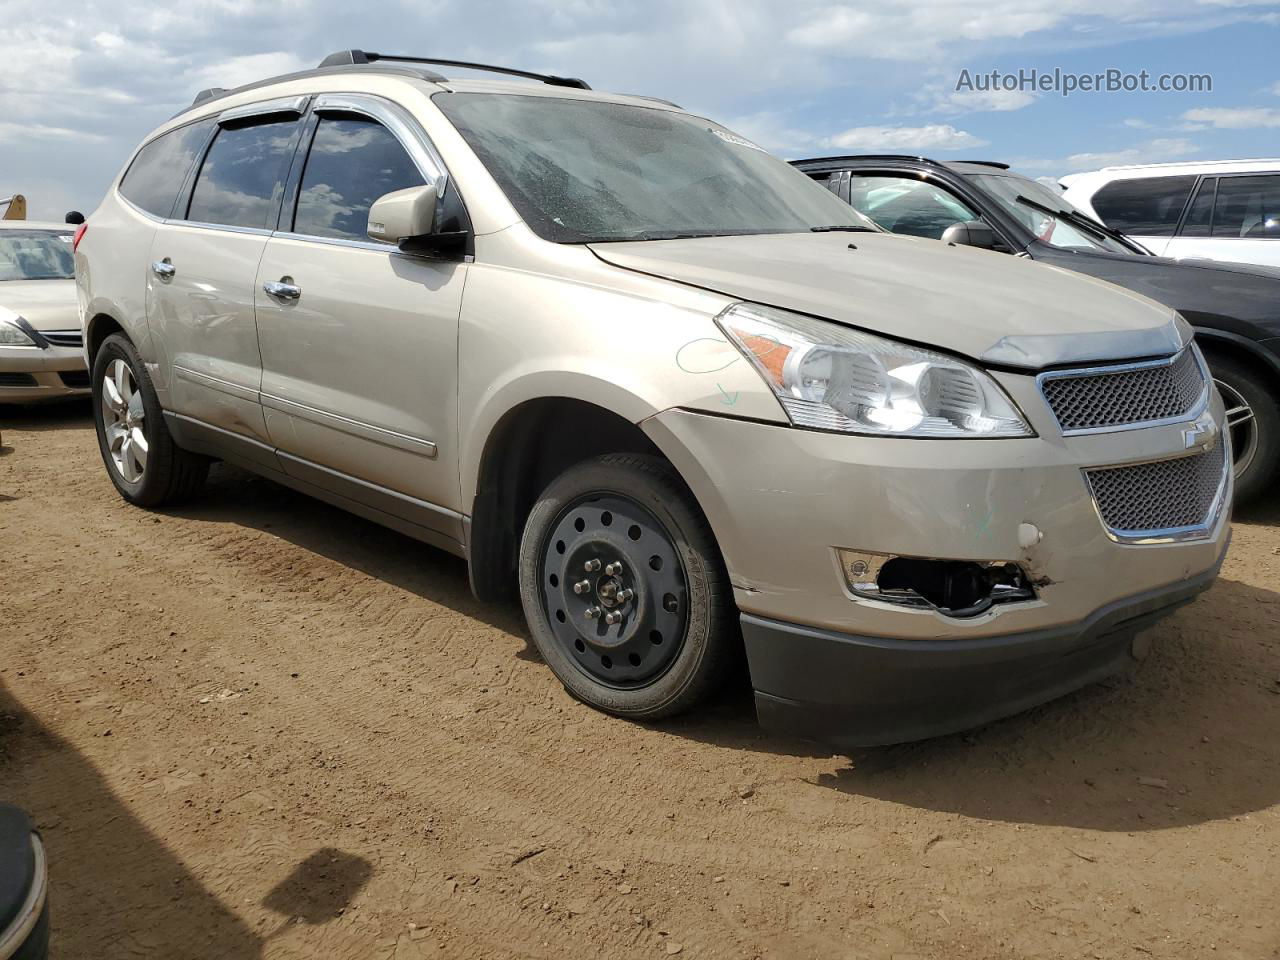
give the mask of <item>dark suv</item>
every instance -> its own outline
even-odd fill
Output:
[[[849,156],[794,161],[795,165],[890,232],[982,247],[1055,265],[1117,284],[1178,310],[1192,325],[1227,407],[1234,452],[1237,503],[1253,499],[1274,486],[1280,466],[1280,269],[1233,263],[1177,261],[1155,256],[1134,241],[1086,216],[1053,190],[993,162],[939,162],[911,156]]]

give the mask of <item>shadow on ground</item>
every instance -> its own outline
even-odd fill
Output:
[[[0,404],[0,429],[36,432],[51,430],[80,429],[92,425],[92,409],[90,400],[85,398],[72,400],[19,406],[10,404]]]
[[[151,957],[247,960],[262,956],[262,941],[223,907],[113,793],[92,763],[40,724],[0,683],[0,797],[26,808],[41,831],[48,852],[51,883],[50,900],[53,929],[51,953],[54,958],[116,958]]]
[[[1136,677],[1096,686],[967,734],[858,752],[840,772],[820,778],[816,784],[836,791],[982,819],[1124,831],[1156,830],[1247,814],[1280,803],[1280,659],[1280,594],[1221,579],[1208,594],[1151,630],[1154,651]],[[526,642],[525,656],[536,660],[518,604],[481,605],[471,597],[463,561],[263,479],[222,466],[214,472],[208,496],[180,513],[187,517],[264,529],[309,551],[491,625]],[[738,750],[816,757],[831,755],[822,745],[774,738],[757,727],[749,689],[741,682],[693,716],[655,725],[651,729]],[[1241,517],[1252,523],[1280,521],[1280,504],[1263,504]]]

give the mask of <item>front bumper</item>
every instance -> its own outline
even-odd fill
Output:
[[[91,392],[83,353],[79,348],[50,346],[46,348],[20,347],[0,347],[0,403],[29,403],[86,396]]]
[[[843,634],[742,615],[742,623],[759,720],[767,729],[847,748],[913,741],[971,728],[1043,703],[1118,672],[1133,659],[1136,633],[1191,601],[1211,584],[1219,569],[1217,564],[1194,578],[1107,605],[1079,624],[971,640],[921,641]]]
[[[1135,631],[1209,586],[1220,564],[1230,536],[1230,510],[1220,510],[1194,540],[1120,543],[1104,527],[1084,473],[1087,468],[1136,464],[1188,455],[1183,423],[1067,438],[1034,406],[1035,396],[1018,395],[1019,377],[1007,382],[1039,436],[1022,439],[941,441],[849,436],[669,409],[642,424],[690,486],[717,537],[739,608],[762,723],[845,744],[910,740],[970,726],[1046,700],[1109,673],[1122,664]],[[1018,564],[1035,587],[1035,599],[998,604],[971,616],[951,616],[939,609],[903,606],[852,592],[839,559],[840,549],[868,554]],[[1210,414],[1221,424],[1224,410],[1215,393]],[[1225,465],[1222,491],[1229,505],[1232,485]]]

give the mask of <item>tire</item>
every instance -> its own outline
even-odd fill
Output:
[[[130,503],[147,508],[174,505],[189,499],[199,491],[207,475],[210,460],[179,448],[172,439],[151,380],[131,341],[125,335],[117,333],[106,338],[95,357],[91,379],[93,412],[99,447],[109,477],[121,496]]]
[[[712,532],[688,489],[669,466],[655,457],[619,453],[590,459],[567,469],[546,488],[532,509],[524,527],[519,556],[520,595],[533,640],[546,663],[572,696],[604,712],[631,719],[652,720],[679,714],[706,699],[730,669],[739,641],[728,578]],[[574,584],[589,585],[581,594],[574,591]]]
[[[1274,489],[1280,464],[1280,401],[1262,374],[1251,365],[1232,356],[1216,352],[1207,352],[1206,357],[1212,373],[1227,406],[1235,463],[1235,504],[1243,505]],[[1246,413],[1231,413],[1245,409],[1253,414],[1250,419]]]

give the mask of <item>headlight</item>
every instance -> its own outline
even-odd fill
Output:
[[[955,358],[830,323],[762,305],[739,303],[722,312],[716,322],[771,386],[794,426],[872,435],[937,438],[1033,436],[1030,426],[993,379],[982,370]]]
[[[36,346],[36,342],[16,324],[11,321],[0,319],[0,346]]]

